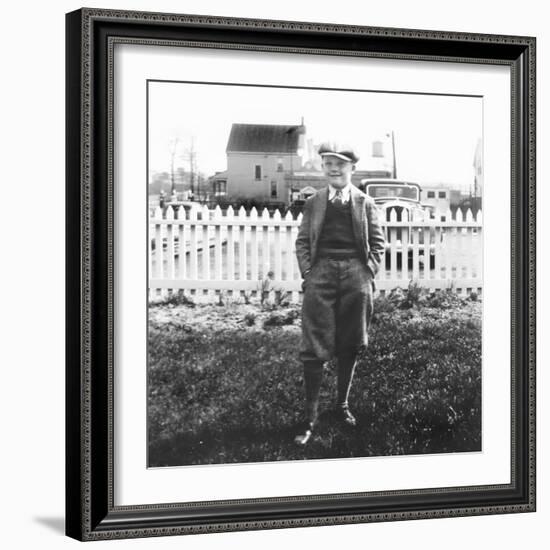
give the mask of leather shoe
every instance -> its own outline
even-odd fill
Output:
[[[341,406],[336,409],[336,418],[340,421],[351,427],[355,427],[357,423],[356,419],[350,411],[348,406]]]
[[[294,443],[299,446],[305,446],[311,438],[313,434],[313,423],[309,422],[305,422],[300,428],[298,435],[296,435],[294,439]]]

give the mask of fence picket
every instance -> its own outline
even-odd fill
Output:
[[[287,281],[291,281],[294,280],[294,265],[295,251],[294,242],[292,236],[292,228],[291,222],[293,221],[291,213],[288,211],[284,219],[285,219],[285,231],[286,235],[285,242],[286,259],[285,266],[285,275],[284,279]]]
[[[397,279],[397,241],[396,243],[397,229],[393,227],[389,229],[390,239],[390,267],[391,279]]]
[[[453,254],[454,259],[453,266],[454,268],[453,279],[458,279],[461,275],[461,263],[460,259],[461,243],[461,228],[456,226],[453,229],[453,241],[454,239]]]
[[[270,245],[269,228],[267,224],[269,223],[270,219],[269,211],[265,207],[262,212],[262,273],[261,275],[262,279],[266,279],[270,270],[271,263],[270,260]]]
[[[166,224],[166,240],[167,244],[166,249],[166,271],[165,276],[170,279],[175,279],[175,265],[174,230],[174,224]],[[173,221],[175,217],[173,208],[168,208],[166,215],[166,220]]]
[[[409,275],[408,273],[409,253],[410,231],[410,223],[400,228],[401,251],[401,278],[404,284],[404,286],[408,286]],[[401,214],[401,218],[402,222],[408,222],[412,222],[412,215],[410,219],[407,212],[404,209]]]
[[[235,249],[234,241],[234,237],[233,226],[231,223],[235,218],[233,206],[229,206],[226,211],[225,219],[228,224],[225,228],[227,237],[227,244],[226,248],[227,252],[227,270],[225,279],[230,280],[235,280],[235,271],[236,267],[235,264],[234,247]]]
[[[174,249],[176,277],[179,280],[184,280],[186,277],[185,260],[186,262],[185,249],[185,226],[182,222],[186,219],[186,212],[183,206],[180,205],[175,212],[175,216],[178,222],[174,226]]]
[[[476,279],[482,281],[483,273],[483,259],[482,250],[480,246],[476,246],[475,249],[474,266],[475,264],[475,275]],[[476,238],[479,242],[483,242],[483,231],[481,227],[477,228]],[[481,214],[480,210],[477,214]]]
[[[258,254],[258,225],[252,225],[250,228],[251,266],[251,280],[258,280],[259,275]],[[250,213],[250,217],[251,221],[256,221],[258,218],[257,208],[253,207]]]
[[[442,240],[442,234],[443,228],[438,224],[434,233],[434,278],[438,279],[442,278]]]
[[[151,229],[151,225],[149,223],[148,230],[148,265],[147,267],[148,271],[147,276],[149,281],[148,284],[148,295],[150,300],[154,298],[156,290],[151,286],[150,280],[155,277],[155,273],[153,273],[153,256],[154,252],[153,248],[154,238],[151,234],[152,233]]]
[[[235,276],[235,263],[234,248],[235,250],[234,241],[234,226],[228,226],[227,229],[227,280],[234,280]]]
[[[282,257],[281,234],[281,215],[279,211],[280,210],[276,210],[273,216],[274,230],[274,274],[274,279],[278,281],[282,279]]]
[[[473,228],[470,227],[466,229],[466,248],[472,255],[472,261],[466,263],[465,272],[465,278],[472,279],[474,275],[475,263],[475,239],[473,231]]]
[[[431,233],[430,228],[425,227],[423,231],[424,236],[423,249],[423,263],[424,261],[423,270],[423,279],[428,281],[431,277],[430,267],[431,261],[431,241],[430,243]]]
[[[420,234],[421,228],[414,228],[412,235],[412,280],[417,282],[420,276],[419,271],[419,252]]]
[[[242,280],[247,280],[246,259],[246,236],[245,231],[246,227],[239,222],[238,237],[239,261],[239,278]],[[238,212],[238,221],[241,222],[245,221],[247,216],[245,208],[241,206]]]
[[[217,223],[214,226],[215,235],[214,233],[214,280],[222,280],[222,234],[221,225]],[[218,204],[214,210],[212,218],[214,222],[220,222],[222,221],[222,213],[221,209]]]
[[[205,225],[201,224],[199,230],[201,242],[201,257],[202,271],[201,275],[204,280],[210,280],[210,229],[211,225]]]
[[[155,246],[155,275],[157,279],[164,278],[163,267],[163,238],[162,231],[163,225],[158,222],[155,226],[155,236],[154,240]]]
[[[408,270],[409,254],[409,227],[405,228],[401,228],[401,266],[400,277],[403,282],[404,287],[408,286],[409,276]]]
[[[184,280],[187,278],[186,259],[186,239],[187,237],[186,232],[187,226],[183,224],[178,224],[178,269],[177,276],[179,280]]]
[[[443,253],[443,259],[445,276],[444,277],[446,280],[450,280],[452,271],[451,236],[451,228],[447,227],[444,227],[442,233],[442,241],[441,246]]]
[[[198,280],[198,261],[197,238],[197,225],[196,227],[197,214],[195,210],[191,210],[189,214],[190,224],[189,228],[190,238],[190,248],[189,252],[190,262],[190,276],[191,280]]]

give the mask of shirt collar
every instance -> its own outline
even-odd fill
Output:
[[[342,193],[342,201],[343,203],[347,203],[350,197],[351,188],[351,184],[348,183],[345,187],[341,189]],[[332,201],[336,195],[337,189],[332,186],[329,183],[329,201]]]

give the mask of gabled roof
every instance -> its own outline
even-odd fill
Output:
[[[209,180],[226,179],[227,179],[228,175],[228,171],[226,170],[224,171],[219,171],[217,172],[213,175],[208,178]]]
[[[296,153],[299,143],[299,135],[305,133],[305,127],[301,125],[275,125],[247,124],[233,123],[225,152],[254,152],[277,153]]]

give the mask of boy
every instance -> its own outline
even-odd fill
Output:
[[[367,332],[373,308],[373,281],[385,251],[385,238],[379,222],[374,201],[351,184],[351,177],[359,157],[351,147],[335,143],[325,143],[318,149],[322,159],[322,166],[328,185],[306,201],[302,221],[296,243],[296,252],[301,273],[304,280],[304,295],[302,309],[302,346],[300,357],[303,363],[305,394],[305,422],[295,440],[298,445],[305,445],[311,438],[317,420],[323,363],[336,357],[337,365],[337,416],[348,426],[356,426],[356,420],[348,407],[348,399],[358,354],[367,345]]]

